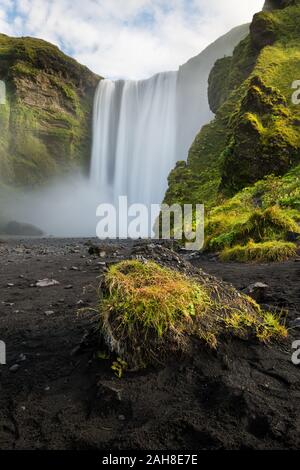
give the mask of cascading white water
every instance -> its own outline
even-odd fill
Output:
[[[95,99],[94,112],[94,134],[91,169],[91,178],[98,186],[102,201],[116,204],[118,196],[127,195],[129,204],[140,203],[148,206],[152,203],[160,203],[163,198],[166,188],[168,174],[176,162],[176,123],[177,71],[158,74],[147,80],[137,81],[116,81],[104,80],[99,83]]]

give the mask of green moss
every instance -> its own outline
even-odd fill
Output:
[[[171,353],[185,352],[190,337],[198,337],[207,347],[216,348],[220,337],[227,334],[244,338],[255,337],[260,341],[266,342],[276,339],[284,339],[287,335],[287,330],[276,315],[263,311],[252,299],[239,293],[235,289],[207,276],[195,278],[189,277],[150,261],[144,263],[134,260],[121,262],[111,267],[105,277],[105,293],[99,304],[100,324],[102,333],[111,351],[115,352],[124,361],[134,367],[143,367],[150,363],[168,360]]]
[[[268,239],[284,238],[289,231],[296,232],[300,232],[300,228],[286,213],[275,206],[273,206],[265,210],[256,209],[245,223],[240,226],[239,237],[243,240],[250,238],[257,241]]]
[[[214,203],[218,196],[218,191],[221,179],[220,176],[221,153],[227,139],[227,132],[225,126],[220,122],[215,122],[207,126],[204,126],[196,138],[189,152],[189,156],[188,165],[184,162],[179,162],[176,167],[171,173],[169,177],[169,187],[164,202],[168,204],[179,203],[179,204],[198,203],[205,203],[207,207]],[[205,149],[205,158],[202,150]]]
[[[216,113],[220,107],[226,100],[229,94],[230,80],[230,74],[232,63],[232,57],[225,57],[218,60],[209,76],[208,85],[208,98],[211,110]]]
[[[104,310],[113,309],[116,315],[121,315],[123,324],[129,332],[133,333],[139,325],[147,330],[153,330],[160,338],[168,329],[175,330],[177,335],[183,330],[187,321],[195,314],[196,310],[205,313],[209,302],[208,294],[195,283],[188,281],[185,277],[178,273],[162,267],[155,263],[150,261],[144,264],[138,261],[126,261],[111,267],[106,276],[106,280],[110,287],[110,296],[101,304]]]
[[[21,77],[36,78],[38,74],[38,73],[37,69],[28,64],[25,63],[20,61],[21,62],[18,62],[10,68],[9,73],[10,77],[16,77],[20,76]]]
[[[246,245],[238,245],[231,248],[226,248],[221,254],[221,259],[224,261],[235,261],[245,263],[253,262],[258,263],[280,262],[296,256],[296,248],[295,244],[281,241],[271,241],[273,242],[256,243],[250,242]]]
[[[238,241],[246,243],[251,239],[258,241],[286,239],[288,231],[300,233],[300,184],[300,167],[297,167],[281,177],[270,176],[250,187],[245,189],[213,209],[207,214],[206,233],[206,247],[213,250],[218,250],[226,246],[231,246]]]

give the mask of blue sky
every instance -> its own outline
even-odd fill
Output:
[[[129,78],[136,79],[148,77],[157,72],[176,69],[191,57],[198,54],[203,48],[233,27],[251,20],[253,14],[262,8],[264,0],[140,0],[0,0],[0,32],[15,36],[30,36],[39,37],[54,43],[99,74],[111,78]]]

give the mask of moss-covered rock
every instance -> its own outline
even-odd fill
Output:
[[[229,89],[229,77],[232,64],[232,57],[225,57],[218,60],[217,61],[214,66],[213,73],[210,73],[208,83],[208,99],[211,110],[215,113],[217,112],[221,105],[225,102],[228,97]]]
[[[264,311],[249,297],[238,292],[232,287],[201,271],[194,271],[195,275],[187,275],[150,260],[139,261],[133,259],[116,264],[110,267],[104,278],[104,294],[100,299],[98,308],[99,314],[97,320],[100,324],[100,331],[110,352],[116,353],[120,358],[119,363],[114,366],[115,370],[120,370],[120,366],[128,364],[132,368],[142,368],[150,364],[162,363],[168,360],[174,355],[182,354],[189,349],[191,338],[198,338],[204,346],[214,349],[218,347],[220,340],[228,336],[247,339],[252,338],[265,343],[284,340],[288,335],[280,316]],[[171,259],[173,254],[169,252]]]
[[[44,41],[31,38],[13,38],[0,34],[0,79],[6,83],[6,104],[0,106],[0,178],[7,183],[23,186],[37,186],[54,176],[71,170],[77,166],[87,166],[89,159],[91,143],[91,116],[94,92],[100,77],[61,52],[58,48]]]
[[[227,147],[222,170],[222,179],[221,188],[231,191],[237,191],[246,186],[255,182],[269,174],[281,175],[287,172],[291,167],[300,161],[300,138],[299,131],[294,124],[294,116],[289,107],[285,96],[277,89],[265,85],[261,78],[254,76],[250,81],[245,97],[242,99],[239,112],[235,119],[236,123],[233,130],[230,143]]]

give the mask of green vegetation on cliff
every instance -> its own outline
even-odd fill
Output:
[[[292,232],[296,242],[300,219],[299,190],[300,164],[300,106],[293,103],[293,82],[300,79],[300,1],[293,0],[286,9],[282,2],[277,2],[278,10],[265,11],[255,15],[250,28],[250,35],[237,46],[232,57],[218,60],[210,74],[208,94],[211,107],[216,113],[214,121],[201,129],[190,150],[187,163],[179,162],[169,177],[169,187],[164,201],[168,203],[204,203],[207,211],[206,238],[206,248],[217,251],[239,244],[286,241]]]
[[[64,54],[56,47],[44,41],[31,38],[13,38],[0,34],[0,79],[6,83],[6,105],[0,105],[0,177],[5,183],[28,187],[41,185],[51,177],[71,170],[77,166],[87,166],[90,154],[91,136],[91,120],[93,97],[99,78],[86,68]]]

